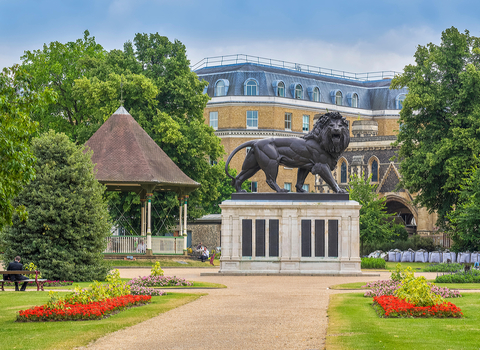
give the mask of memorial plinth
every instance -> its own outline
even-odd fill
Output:
[[[281,193],[234,193],[231,200],[224,201],[220,206],[222,210],[221,244],[222,252],[219,274],[303,274],[326,275],[361,275],[361,260],[359,256],[359,210],[361,206],[355,201],[349,200],[348,194]]]

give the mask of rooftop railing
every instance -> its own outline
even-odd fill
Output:
[[[237,64],[250,63],[271,67],[282,68],[302,72],[352,80],[365,81],[372,81],[386,79],[391,79],[396,75],[402,74],[400,72],[392,71],[385,71],[361,73],[355,73],[326,68],[272,59],[242,54],[237,54],[235,55],[229,55],[212,57],[208,57],[191,66],[191,70],[195,71],[203,68],[225,66]]]

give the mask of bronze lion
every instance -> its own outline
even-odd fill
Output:
[[[331,173],[336,166],[339,157],[348,146],[350,141],[348,121],[337,112],[330,112],[320,116],[314,125],[312,131],[300,138],[270,138],[245,142],[239,146],[229,155],[225,167],[226,174],[232,179],[232,185],[237,192],[246,192],[240,188],[242,183],[251,177],[261,169],[265,172],[267,185],[277,192],[288,192],[288,190],[279,187],[276,181],[279,165],[294,168],[298,168],[296,188],[296,192],[305,192],[302,187],[309,172],[315,175],[318,174],[330,187],[335,193],[343,193],[347,192],[339,187]],[[247,147],[251,147],[245,159],[240,173],[235,178],[228,173],[228,165],[235,154],[240,150]]]

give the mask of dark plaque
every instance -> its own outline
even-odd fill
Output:
[[[315,220],[315,257],[325,257],[325,221],[323,220]]]
[[[301,256],[304,257],[311,257],[311,220],[302,220],[301,223]]]
[[[328,256],[331,257],[338,257],[338,220],[329,220],[328,223]]]
[[[242,222],[242,256],[252,256],[252,220],[250,219],[243,219]]]
[[[269,221],[269,256],[272,257],[278,257],[279,255],[279,220],[273,219]]]
[[[255,238],[256,246],[255,255],[258,257],[264,257],[265,255],[265,220],[256,220],[255,223],[256,228],[255,233]]]

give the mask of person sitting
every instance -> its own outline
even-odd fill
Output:
[[[146,251],[146,246],[143,240],[141,240],[136,249],[136,252],[139,253],[145,253]]]
[[[202,242],[200,242],[196,247],[196,251],[198,251],[202,249]]]
[[[8,268],[7,266],[7,271],[20,271],[24,270],[23,266],[20,262],[21,259],[20,256],[16,256],[13,262],[9,263]],[[15,283],[15,291],[19,291],[19,288],[18,281],[26,280],[30,279],[29,278],[20,274],[16,275],[12,274],[11,276],[10,274],[10,280]],[[24,282],[21,287],[20,291],[26,291],[26,287],[28,283],[29,282]]]
[[[202,262],[206,262],[204,261],[208,260],[209,256],[209,252],[206,246],[205,246],[202,252],[201,256]]]

